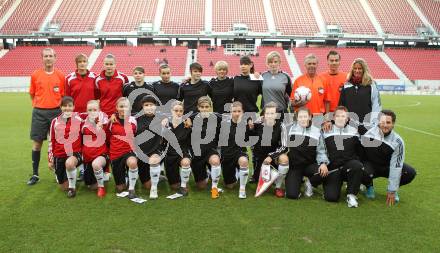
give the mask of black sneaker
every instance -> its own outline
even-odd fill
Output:
[[[188,190],[182,187],[179,187],[178,191],[177,189],[177,193],[178,193],[184,196],[188,196]]]
[[[69,188],[67,193],[67,197],[70,198],[74,198],[76,195],[76,190],[71,188]]]
[[[137,195],[136,195],[134,190],[130,190],[132,191],[129,191],[128,199],[132,199],[137,198]]]
[[[28,180],[27,185],[32,186],[30,185],[34,185],[39,181],[39,177],[36,175],[34,175]]]

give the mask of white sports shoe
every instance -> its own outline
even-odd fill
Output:
[[[347,197],[347,204],[349,208],[357,208],[358,206],[357,198],[356,196],[352,194],[348,194]]]
[[[246,194],[246,190],[244,189],[240,189],[239,192],[239,198],[242,199],[243,199],[247,198]]]
[[[306,178],[304,184],[304,193],[306,197],[312,197],[314,193],[313,192],[313,188],[308,178]]]
[[[152,199],[157,199],[158,197],[158,192],[156,187],[152,187],[150,190],[150,193],[149,198]]]

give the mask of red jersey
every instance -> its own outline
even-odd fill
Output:
[[[128,78],[126,75],[115,70],[114,76],[110,77],[105,77],[105,71],[102,71],[100,75],[95,79],[95,85],[97,89],[97,98],[100,99],[100,106],[102,111],[108,115],[111,115],[116,112],[116,102],[119,98],[123,96],[123,88],[124,84],[128,83]]]
[[[121,122],[122,121],[118,118],[114,123],[110,123],[108,130],[109,154],[110,160],[114,160],[118,158],[127,153],[135,150],[134,145],[134,136],[136,132],[137,127],[137,123],[134,117],[131,116]],[[124,126],[127,125],[127,128]]]
[[[75,112],[86,112],[87,106],[88,101],[96,99],[98,94],[95,84],[96,74],[92,72],[87,71],[86,75],[82,76],[77,72],[70,73],[66,78],[65,83],[65,95],[70,96],[74,99]]]
[[[83,144],[82,148],[82,152],[84,163],[90,163],[99,156],[102,156],[108,153],[108,149],[106,141],[106,129],[107,131],[109,121],[106,115],[102,112],[100,112],[98,118],[93,122],[87,119],[83,123],[81,128],[82,140]],[[97,124],[98,122],[103,125],[100,127],[98,127]]]
[[[70,118],[66,119],[62,117],[62,114],[54,119],[52,120],[50,128],[50,139],[51,141],[48,148],[49,161],[51,162],[53,157],[61,158],[65,158],[72,155],[77,152],[81,152],[81,141],[80,132],[82,120],[78,113],[74,113]]]

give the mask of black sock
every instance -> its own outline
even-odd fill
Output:
[[[41,151],[36,151],[32,150],[32,159],[33,175],[34,175],[38,176],[39,165],[40,161]]]

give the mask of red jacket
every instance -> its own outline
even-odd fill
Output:
[[[128,78],[126,75],[115,70],[115,72],[113,76],[108,79],[105,75],[105,71],[102,71],[100,75],[95,79],[95,85],[98,91],[97,96],[100,101],[100,106],[102,111],[108,115],[111,115],[116,112],[116,102],[119,98],[123,96],[122,93],[124,84],[128,83]]]
[[[108,134],[109,150],[110,160],[114,160],[118,158],[127,153],[135,150],[134,145],[134,136],[136,132],[137,124],[136,119],[131,116],[125,120],[128,120],[128,122],[123,122],[126,124],[121,124],[118,118],[114,123],[110,123],[108,130]],[[124,125],[127,125],[127,132]]]
[[[109,121],[106,115],[102,111],[95,122],[90,122],[87,118],[83,123],[81,128],[82,140],[83,144],[82,148],[82,152],[84,163],[91,163],[96,157],[104,155],[108,153],[108,149],[106,141],[106,129],[107,131]],[[97,122],[100,122],[102,125],[102,127],[97,128]]]
[[[86,112],[87,106],[87,102],[90,100],[95,100],[98,94],[95,84],[96,74],[92,72],[87,71],[87,74],[83,77],[77,72],[70,73],[66,78],[65,85],[65,90],[66,96],[71,96],[74,100],[75,112]]]
[[[81,139],[80,132],[82,120],[78,113],[74,112],[71,118],[66,119],[62,118],[62,114],[54,119],[52,120],[50,128],[50,138],[51,142],[49,144],[48,151],[49,161],[53,161],[53,157],[61,158],[65,158],[72,155],[77,152],[81,152]]]

